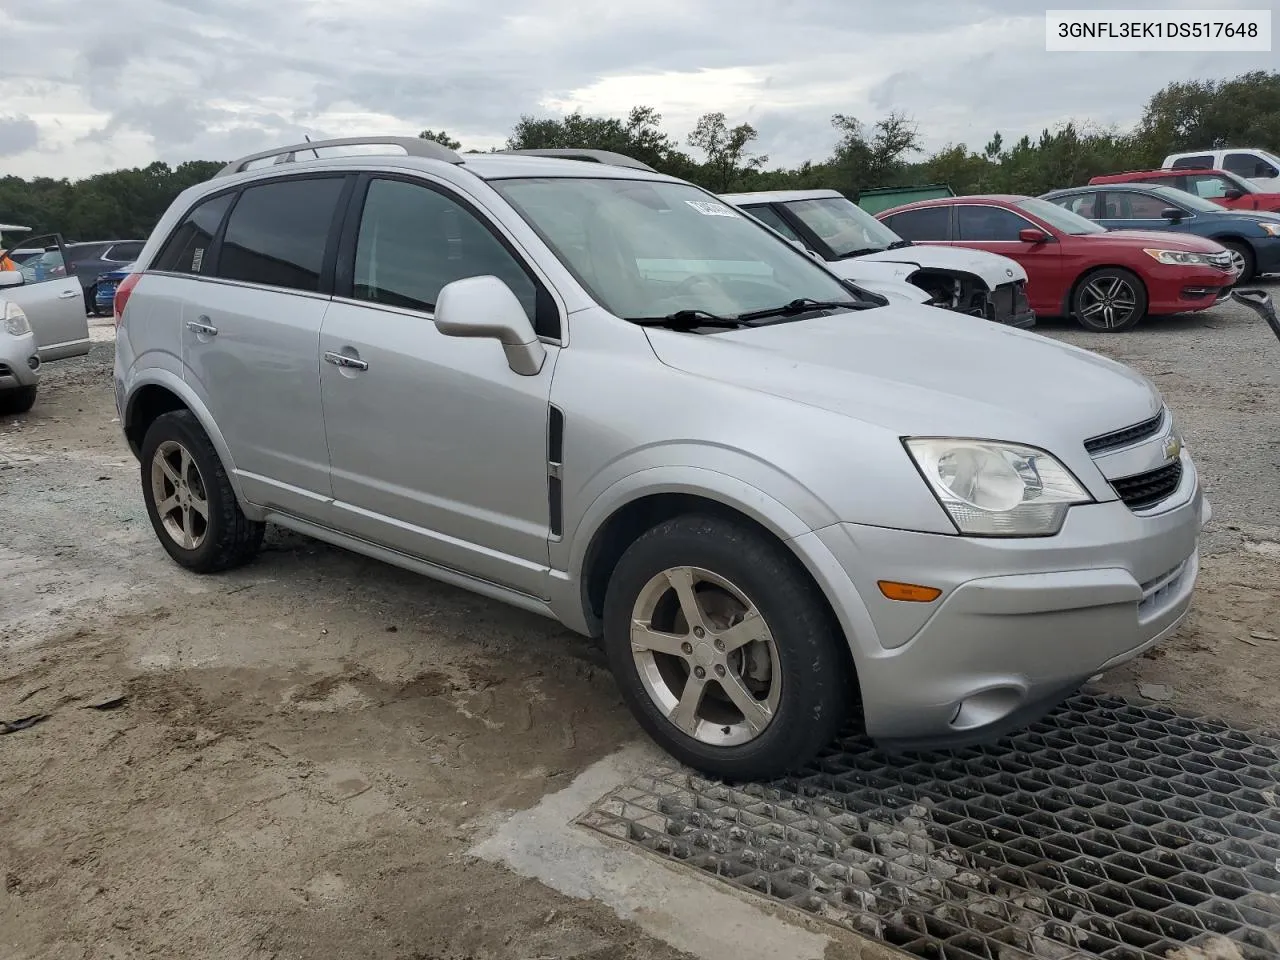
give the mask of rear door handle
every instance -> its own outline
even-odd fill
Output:
[[[336,366],[363,371],[368,369],[368,362],[342,354],[334,352],[325,352],[324,359],[328,362]]]
[[[205,322],[209,318],[203,317],[198,321],[188,321],[186,325],[189,330],[198,333],[202,333],[209,336],[216,336],[218,332],[217,328]]]
[[[71,290],[62,292],[59,296],[59,299],[72,299],[78,295],[77,291]]]

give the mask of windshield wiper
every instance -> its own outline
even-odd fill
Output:
[[[806,297],[802,297],[776,307],[747,312],[738,315],[736,320],[746,322],[773,317],[786,316],[819,310],[837,308],[851,310],[872,309],[878,304],[861,301],[821,301]]]
[[[631,317],[625,318],[630,322],[645,326],[665,327],[671,329],[685,331],[703,327],[732,329],[747,325],[742,318],[724,317],[701,309],[684,309],[662,317]]]
[[[889,244],[886,250],[894,250],[912,246],[914,245],[913,241],[906,239],[900,239]]]
[[[839,254],[837,258],[842,260],[861,256],[873,253],[882,252],[887,248],[881,247],[864,247],[844,252]]]

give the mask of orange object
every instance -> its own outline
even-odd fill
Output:
[[[878,585],[883,595],[892,600],[907,602],[920,602],[927,603],[936,600],[943,592],[938,588],[892,581],[879,581]]]

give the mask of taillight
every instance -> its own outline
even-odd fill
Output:
[[[114,321],[117,328],[120,324],[129,298],[133,289],[140,279],[141,273],[130,273],[122,279],[116,291],[113,302]]]

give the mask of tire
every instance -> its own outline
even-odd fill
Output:
[[[28,386],[0,392],[0,414],[21,414],[30,411],[36,401],[38,386]]]
[[[779,544],[743,524],[710,516],[686,515],[664,522],[638,538],[622,555],[607,585],[604,614],[604,645],[623,697],[646,733],[676,759],[710,776],[734,780],[774,779],[802,766],[830,742],[848,718],[851,688],[845,640],[818,590],[795,558]],[[680,593],[693,597],[703,624],[691,630]],[[726,629],[736,622],[725,613],[740,615],[759,613],[756,629]],[[697,705],[683,730],[673,720],[686,700]],[[686,698],[697,671],[702,671],[701,698]],[[751,695],[754,726],[736,704]],[[637,633],[639,648],[633,645],[632,624],[636,619],[654,628]]]
[[[241,510],[219,456],[195,416],[187,410],[162,414],[148,429],[141,448],[141,480],[147,512],[158,539],[176,563],[198,573],[214,573],[240,566],[251,560],[261,546],[266,524],[249,520]],[[169,508],[162,512],[156,498]]]
[[[1256,275],[1256,258],[1252,249],[1249,245],[1240,241],[1230,240],[1224,240],[1220,243],[1232,254],[1233,265],[1240,268],[1233,285],[1237,287],[1253,280]]]
[[[1071,309],[1072,315],[1083,327],[1094,332],[1119,332],[1131,329],[1139,323],[1147,313],[1148,299],[1144,284],[1133,272],[1120,268],[1102,268],[1089,272],[1080,278],[1072,294]],[[1105,319],[1107,306],[1097,307],[1101,303],[1111,303],[1110,320]],[[1122,315],[1119,309],[1126,304],[1127,308]]]

